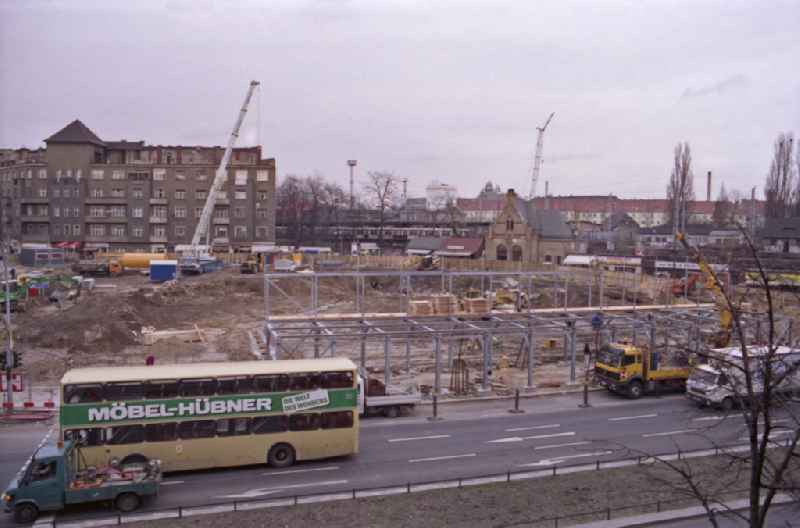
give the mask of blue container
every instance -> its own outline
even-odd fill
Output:
[[[152,260],[150,263],[150,282],[165,282],[176,278],[177,267],[178,263],[177,260]]]

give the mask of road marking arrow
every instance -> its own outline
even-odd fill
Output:
[[[536,462],[518,465],[520,467],[531,467],[555,465],[569,459],[585,457],[589,457],[602,456],[613,453],[613,451],[597,451],[599,452],[577,454],[575,455],[570,455],[548,459],[544,459]]]
[[[346,484],[348,480],[334,480],[330,481],[314,482],[301,484],[287,485],[279,487],[265,488],[259,488],[250,490],[237,494],[231,494],[218,496],[219,498],[243,499],[259,497],[276,493],[286,490],[306,487],[323,486],[329,486],[342,484]]]
[[[520,442],[526,440],[533,440],[551,438],[569,436],[573,436],[577,433],[573,432],[565,432],[563,433],[556,433],[552,434],[538,435],[522,437],[508,437],[497,439],[491,441],[487,441],[487,443],[503,443]]]

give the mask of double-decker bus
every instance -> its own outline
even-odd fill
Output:
[[[357,366],[347,358],[301,360],[194,363],[176,365],[81,368],[68,371],[61,380],[60,439],[80,442],[87,465],[100,465],[115,457],[123,464],[142,463],[151,458],[161,459],[164,471],[189,470],[266,463],[276,467],[287,467],[295,461],[347,455],[358,453],[359,407]]]

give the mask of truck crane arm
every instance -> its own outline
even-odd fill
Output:
[[[726,347],[730,343],[733,319],[732,313],[720,286],[722,284],[716,274],[697,249],[691,246],[686,239],[685,234],[680,231],[676,233],[676,240],[681,243],[691,258],[697,263],[704,278],[706,286],[712,293],[720,315],[720,332],[718,336],[716,346],[722,348]]]
[[[240,111],[229,139],[221,161],[216,173],[191,241],[191,252],[193,256],[198,257],[200,240],[209,228],[209,222],[215,205],[217,194],[221,188],[226,179],[227,173],[227,166],[234,146],[239,135],[239,132],[247,112],[250,101],[255,90],[260,84],[258,81],[251,81],[244,103]]]

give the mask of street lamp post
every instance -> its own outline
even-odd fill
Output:
[[[349,175],[350,181],[349,179],[350,191],[350,210],[352,211],[354,208],[354,169],[357,164],[357,160],[348,160],[347,164],[349,167]]]

